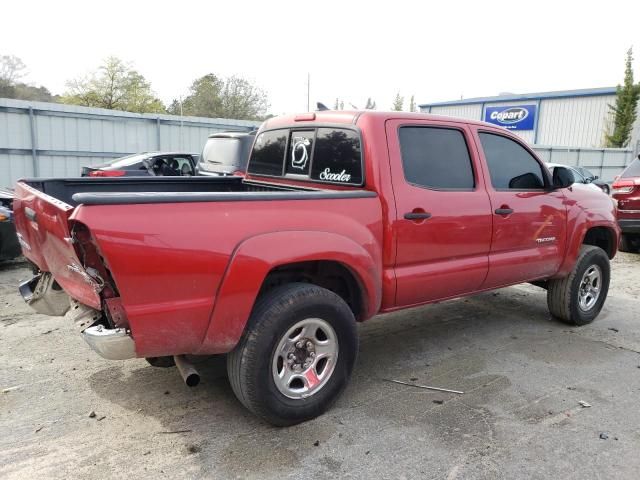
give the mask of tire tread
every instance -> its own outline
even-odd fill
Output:
[[[590,245],[582,245],[574,267],[570,274],[560,279],[551,279],[548,283],[547,302],[550,313],[559,320],[572,325],[582,325],[590,322],[585,322],[574,316],[571,311],[572,291],[572,286],[578,273],[582,271],[582,265],[587,257],[594,252],[601,253],[606,256],[605,252],[598,247]],[[608,275],[608,272],[603,272],[603,275]],[[606,290],[602,293],[606,296]],[[607,281],[607,290],[608,288],[608,279]]]

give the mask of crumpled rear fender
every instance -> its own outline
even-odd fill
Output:
[[[312,231],[286,231],[259,235],[243,241],[236,249],[231,258],[217,294],[209,325],[198,354],[225,353],[233,349],[241,337],[263,282],[270,271],[275,267],[304,261],[325,260],[339,262],[351,271],[359,282],[363,294],[364,304],[363,318],[368,318],[376,314],[379,309],[381,300],[382,263],[380,256],[380,247],[373,241],[369,244],[363,246],[344,236],[331,233]]]

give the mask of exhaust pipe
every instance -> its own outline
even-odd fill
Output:
[[[178,370],[184,381],[186,385],[190,387],[194,387],[198,385],[200,381],[200,375],[192,364],[187,360],[185,355],[177,355],[173,357]]]

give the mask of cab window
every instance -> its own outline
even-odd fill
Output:
[[[545,177],[542,170],[542,165],[521,145],[517,142],[504,136],[491,133],[481,132],[479,135],[493,186],[497,190],[530,190],[543,189],[545,185]]]

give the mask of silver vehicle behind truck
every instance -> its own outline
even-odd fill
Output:
[[[197,165],[197,175],[212,176],[218,176],[233,175],[237,173],[244,174],[253,142],[257,131],[245,132],[241,132],[231,131],[212,134],[208,137]]]

